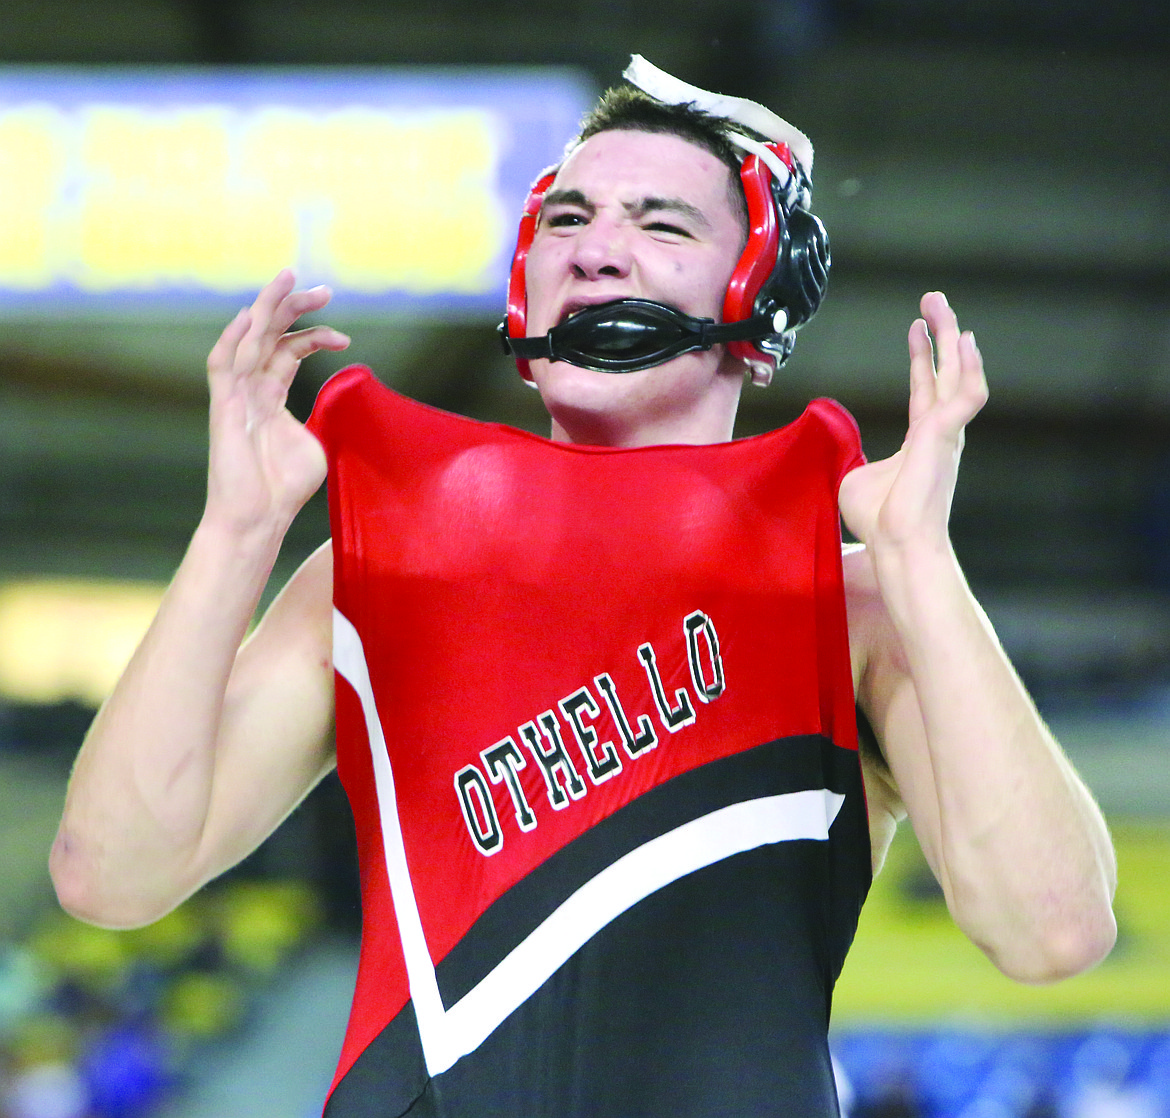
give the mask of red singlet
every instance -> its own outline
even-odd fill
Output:
[[[837,484],[861,458],[855,423],[836,403],[816,400],[794,424],[762,436],[717,445],[611,449],[574,446],[436,411],[392,393],[362,367],[349,367],[323,387],[310,424],[327,449],[335,576],[338,764],[356,819],[363,893],[364,935],[352,1015],[327,1111],[331,1118],[400,1114],[492,1118],[709,1118],[715,1114],[828,1116],[837,1113],[826,1040],[830,996],[871,877],[841,574]]]

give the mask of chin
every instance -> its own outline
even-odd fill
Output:
[[[692,354],[634,373],[601,373],[562,362],[533,364],[533,374],[553,423],[553,437],[581,444],[628,447],[669,442],[711,442],[729,438],[743,373],[725,377],[716,357],[708,354]]]
[[[640,412],[638,401],[642,395],[638,390],[638,379],[645,373],[605,373],[578,367],[565,362],[543,363],[544,369],[533,368],[535,380],[545,406],[554,424],[554,438],[559,427],[568,441],[598,445],[612,445]]]

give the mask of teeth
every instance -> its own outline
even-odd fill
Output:
[[[610,298],[593,301],[589,300],[578,303],[574,302],[566,305],[556,325],[560,325],[575,314],[591,307],[620,298],[620,296],[611,296]]]

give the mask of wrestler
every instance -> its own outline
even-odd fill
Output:
[[[634,74],[655,98],[611,97],[530,203],[504,334],[551,414],[552,441],[423,410],[349,369],[325,387],[309,432],[283,409],[287,386],[304,356],[349,341],[330,327],[292,328],[330,298],[282,273],[226,329],[209,356],[211,437],[207,508],[150,631],[93,725],[77,760],[50,866],[62,905],[83,919],[121,928],[153,921],[255,847],[336,762],[330,734],[336,710],[342,769],[358,824],[366,914],[359,992],[328,1114],[835,1114],[825,1038],[830,994],[869,877],[907,813],[957,923],[1006,975],[1047,983],[1094,965],[1113,945],[1114,854],[1101,814],[1033,706],[963,578],[946,530],[965,427],[987,400],[980,351],[939,292],[926,294],[909,333],[910,401],[907,439],[891,459],[863,465],[852,425],[835,405],[816,404],[795,425],[755,440],[729,442],[745,371],[765,381],[817,304],[779,285],[782,307],[748,300],[744,335],[725,312],[764,200],[803,231],[814,281],[821,234],[807,216],[811,146],[767,111],[715,98],[713,118],[676,104],[711,99],[643,70]],[[245,642],[245,633],[290,520],[325,477],[328,454],[333,540],[304,563]],[[857,751],[853,700],[875,730],[876,745]],[[840,556],[837,513],[863,545]],[[578,514],[602,501],[600,528]]]

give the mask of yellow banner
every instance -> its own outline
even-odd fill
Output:
[[[375,292],[393,288],[416,293],[487,290],[494,283],[489,270],[508,225],[495,187],[499,147],[491,114],[473,109],[403,114],[357,109],[318,114],[275,108],[246,112],[214,106],[166,111],[98,104],[71,115],[45,105],[28,105],[0,115],[0,286],[37,289],[63,281],[91,291],[189,284],[225,292],[258,286],[289,261],[356,291]]]
[[[304,282],[325,282],[360,299],[465,303],[501,292],[525,189],[541,168],[558,158],[589,97],[579,78],[566,70],[368,70],[348,71],[20,70],[0,70],[0,308],[81,301],[146,303],[160,294],[224,296],[254,290],[282,267],[294,265]]]

